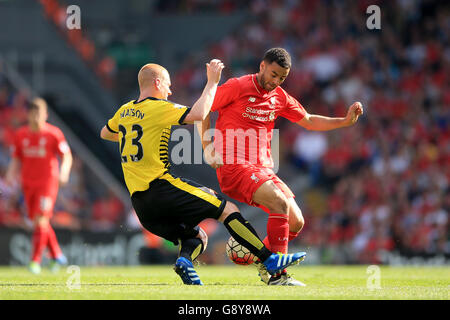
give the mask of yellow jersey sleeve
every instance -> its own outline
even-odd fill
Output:
[[[119,108],[112,118],[108,120],[107,125],[106,125],[108,130],[114,133],[118,133],[119,129],[118,127],[119,125],[120,116],[122,108],[123,107]]]
[[[190,110],[187,106],[177,104],[169,101],[164,101],[164,103],[159,106],[156,110],[157,115],[156,117],[162,126],[173,125],[180,125],[185,124],[184,120]]]

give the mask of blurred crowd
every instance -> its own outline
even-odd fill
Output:
[[[204,83],[204,62],[213,56],[222,59],[226,66],[223,79],[248,73],[256,73],[263,54],[268,48],[278,46],[286,48],[292,54],[293,66],[283,87],[301,102],[308,112],[331,116],[345,116],[347,107],[355,101],[361,101],[365,108],[365,114],[356,126],[329,132],[309,132],[281,118],[278,124],[282,146],[280,173],[289,166],[308,176],[309,186],[296,196],[306,220],[305,228],[296,241],[300,246],[338,247],[348,255],[341,259],[365,263],[380,263],[380,250],[401,252],[406,255],[450,254],[449,224],[450,200],[450,8],[437,1],[320,1],[256,0],[250,2],[251,20],[218,43],[211,44],[207,50],[189,55],[179,73],[173,75],[174,101],[195,101]],[[381,30],[369,30],[366,26],[366,7],[376,3],[381,9]],[[330,257],[330,262],[345,262],[338,257]],[[202,5],[203,1],[181,1],[185,3]],[[219,4],[233,1],[214,1]]]
[[[157,0],[155,4],[155,8],[158,12],[163,13],[171,13],[186,14],[202,12],[211,12],[223,14],[228,14],[233,13],[239,10],[247,9],[252,0],[182,0]]]
[[[76,9],[68,10],[70,3],[67,4],[58,0],[39,0],[45,17],[54,25],[70,47],[79,54],[80,58],[85,62],[101,81],[106,88],[111,88],[113,85],[113,80],[116,70],[116,62],[102,50],[99,50],[98,46],[87,36],[85,31],[81,27],[81,12],[74,11]],[[68,29],[68,21],[75,26]],[[78,18],[75,18],[75,14],[78,14]],[[80,26],[76,26],[77,22]],[[73,18],[68,19],[69,16]]]
[[[105,186],[98,182],[98,179],[77,154],[72,150],[74,157],[69,181],[67,185],[60,187],[52,221],[53,225],[57,228],[62,228],[76,230],[110,231],[117,230],[123,225],[127,218],[124,212],[124,206],[118,198]],[[0,226],[26,228],[30,226],[27,220],[26,210],[20,186],[20,176],[17,177],[17,183],[12,186],[5,183],[5,174],[11,159],[11,153],[10,148],[13,142],[15,130],[27,123],[27,108],[28,92],[21,90],[16,90],[1,72],[0,75],[0,126]]]

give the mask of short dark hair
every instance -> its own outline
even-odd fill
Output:
[[[35,97],[30,101],[29,102],[27,106],[28,111],[38,110],[38,109],[42,107],[46,109],[47,109],[47,104],[45,100],[39,97]]]
[[[291,67],[291,57],[290,55],[285,49],[281,48],[272,48],[267,51],[266,52],[263,58],[263,60],[269,63],[270,64],[274,62],[275,62],[283,68],[290,69]]]

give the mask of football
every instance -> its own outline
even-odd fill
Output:
[[[252,264],[256,259],[257,261],[257,257],[252,254],[248,249],[239,243],[232,237],[230,237],[227,242],[226,247],[226,253],[230,260],[234,263],[240,265],[248,265]]]

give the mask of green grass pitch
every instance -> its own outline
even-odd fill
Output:
[[[253,266],[210,266],[200,265],[197,270],[204,284],[202,287],[184,285],[170,266],[104,267],[80,267],[80,288],[69,288],[66,284],[76,285],[76,273],[68,273],[69,269],[63,268],[55,275],[44,268],[41,274],[35,276],[22,267],[0,267],[0,299],[43,299],[47,300],[56,299],[98,299],[102,300],[117,299],[182,300],[278,300],[317,299],[371,300],[380,299],[397,300],[414,299],[418,300],[433,299],[448,300],[450,288],[450,267],[395,267],[379,266],[380,289],[369,289],[367,285],[371,275],[367,271],[367,266],[291,266],[288,271],[296,278],[306,283],[308,287],[295,287],[267,286],[260,282],[256,270]]]

